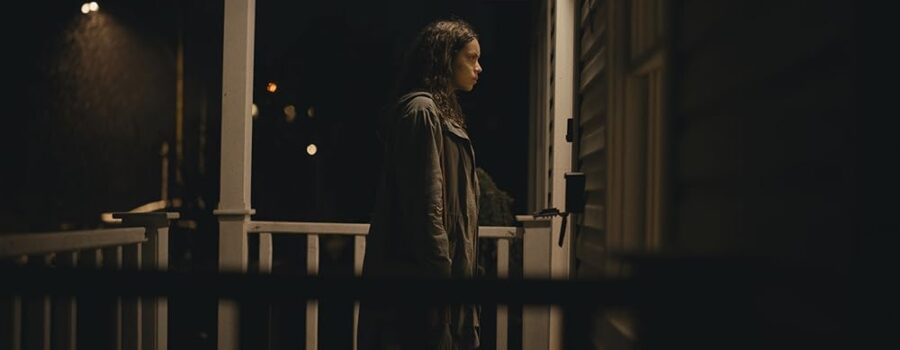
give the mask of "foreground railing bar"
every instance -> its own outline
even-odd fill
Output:
[[[109,246],[124,245],[145,242],[145,229],[140,227],[132,228],[118,228],[94,230],[44,233],[0,235],[0,258],[6,258],[24,255],[34,255],[65,251],[73,251],[85,249],[100,248]]]
[[[367,234],[370,224],[339,223],[300,222],[250,221],[248,228],[248,232],[255,233],[264,232],[269,233],[292,234],[312,234],[345,235],[363,235]]]
[[[305,337],[307,350],[318,350],[318,302],[314,299],[308,299],[306,305],[306,330]],[[307,237],[307,276],[313,277],[319,275],[319,236],[315,234],[309,234]]]
[[[55,294],[105,296],[151,296],[155,295],[206,296],[232,299],[263,298],[290,300],[304,299],[353,300],[395,302],[467,302],[521,304],[554,304],[577,303],[612,305],[624,305],[642,291],[633,281],[625,279],[588,280],[452,280],[337,278],[309,277],[287,274],[261,275],[257,274],[139,271],[132,272],[74,271],[21,268],[11,269],[7,268],[0,271],[9,283],[0,284],[0,294]]]

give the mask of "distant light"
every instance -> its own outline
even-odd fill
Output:
[[[307,110],[307,116],[311,118],[313,118],[315,114],[315,110],[314,107],[310,106]]]
[[[254,102],[251,107],[251,115],[253,119],[257,119],[259,114],[259,111],[257,106]]]
[[[311,156],[315,155],[317,152],[317,147],[315,144],[311,144],[307,146],[307,153]]]
[[[288,105],[283,108],[283,112],[285,116],[285,120],[289,123],[293,122],[296,118],[296,110],[294,106],[292,105]]]
[[[277,90],[277,84],[274,82],[269,82],[266,87],[266,90],[271,93],[275,93]]]
[[[91,12],[95,12],[99,10],[99,4],[96,2],[90,2],[88,3],[84,3],[81,7],[81,11],[83,14],[87,14]]]

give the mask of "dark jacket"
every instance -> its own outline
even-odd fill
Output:
[[[363,276],[368,277],[446,278],[461,279],[475,277],[477,261],[478,204],[479,188],[476,175],[474,152],[466,130],[441,115],[429,93],[416,92],[402,96],[386,121],[382,133],[385,148],[383,170],[377,194],[376,206],[367,238]],[[360,313],[360,349],[472,349],[479,345],[477,308],[473,305],[458,305],[426,308],[421,306],[390,307],[363,303]]]

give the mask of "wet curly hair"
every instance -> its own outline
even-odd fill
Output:
[[[470,42],[478,38],[476,33],[470,24],[462,19],[451,19],[434,21],[423,28],[418,34],[406,52],[398,84],[400,94],[416,90],[421,91],[426,91],[432,94],[436,105],[441,110],[445,117],[465,127],[465,119],[457,99],[456,93],[451,84],[453,77],[453,61],[457,54]]]

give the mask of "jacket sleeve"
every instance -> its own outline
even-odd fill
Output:
[[[399,206],[403,222],[413,255],[426,274],[437,277],[449,277],[451,273],[451,263],[448,236],[443,222],[444,206],[444,173],[442,168],[443,138],[442,127],[438,116],[426,108],[416,108],[405,112],[397,122],[394,148]]]

